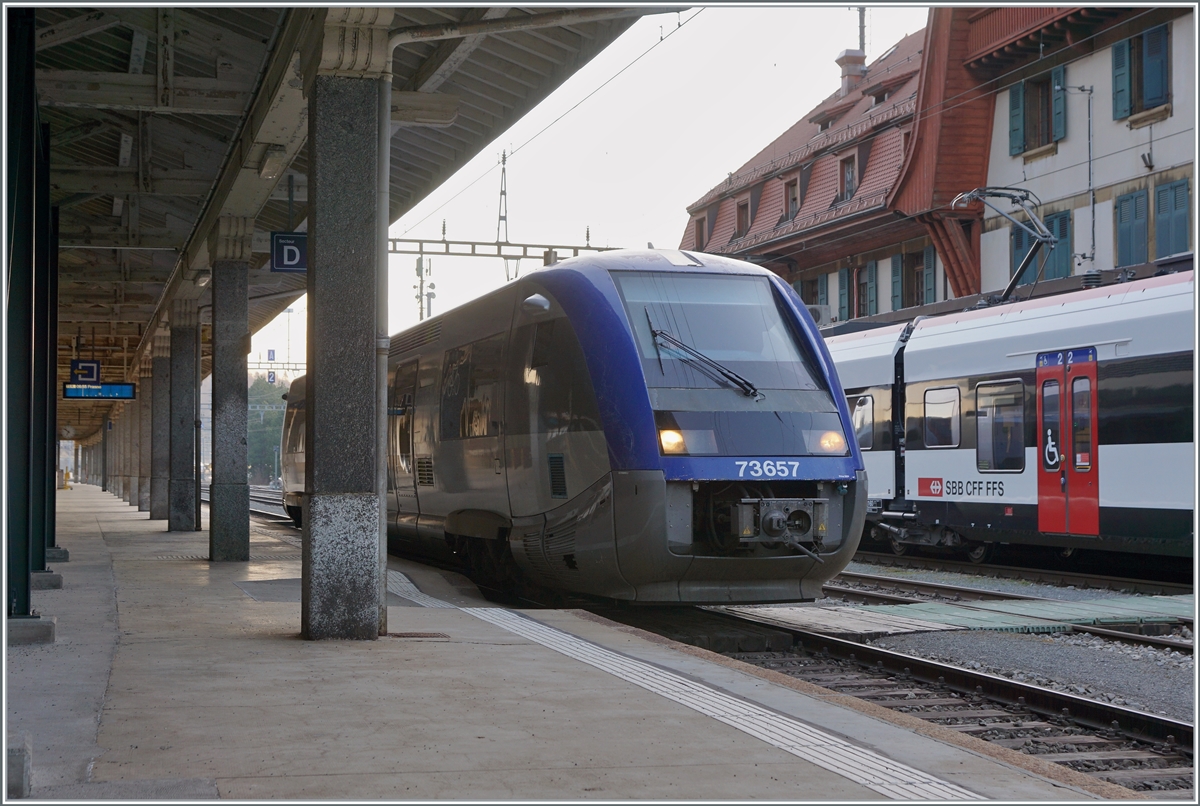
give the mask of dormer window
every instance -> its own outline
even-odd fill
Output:
[[[887,100],[893,93],[891,89],[885,89],[874,93],[871,95],[872,99],[872,106],[878,106]]]
[[[819,124],[819,132],[824,132],[830,129],[832,125],[832,119],[826,119]]]
[[[750,227],[750,220],[749,201],[737,203],[736,214],[736,229],[734,235],[735,238],[740,238],[747,234]]]
[[[798,180],[792,180],[785,183],[784,195],[785,201],[785,212],[786,216],[789,220],[797,214],[799,207],[799,191]]]
[[[839,167],[839,200],[844,202],[852,198],[857,187],[856,159],[853,155],[841,160]]]
[[[697,218],[694,223],[694,248],[698,250],[703,248],[704,242],[704,218]]]

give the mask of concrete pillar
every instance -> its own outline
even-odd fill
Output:
[[[153,400],[152,355],[147,355],[141,360],[138,395],[139,421],[139,455],[138,510],[146,512],[150,510],[152,454],[152,424]]]
[[[139,398],[127,404],[125,409],[128,422],[127,455],[127,467],[128,489],[125,499],[133,508],[138,506],[139,498],[141,443],[141,407]]]
[[[118,403],[114,406],[113,449],[113,492],[120,499],[124,499],[125,483],[125,421],[123,404]]]
[[[302,633],[306,638],[376,639],[379,631],[379,501],[376,486],[376,301],[377,231],[380,106],[377,81],[390,61],[386,52],[387,30],[394,12],[388,8],[329,8],[325,15],[322,45],[309,52],[319,63],[309,65],[309,200],[310,242],[307,287],[309,303],[306,404],[306,485],[303,516]]]
[[[111,439],[112,420],[106,417],[102,429],[99,460],[101,489],[106,492],[109,491],[109,447]]]
[[[164,332],[154,336],[152,360],[152,410],[150,519],[168,519],[169,508],[170,452],[170,415],[171,381],[170,336]]]
[[[213,325],[212,330],[212,478],[209,491],[210,513],[209,551],[211,561],[249,561],[249,486],[247,480],[247,416],[248,408],[247,361],[250,339],[248,316],[248,280],[254,219],[224,216],[219,219],[216,233],[209,243],[209,255],[213,259],[212,276]]]
[[[79,442],[75,441],[73,445],[73,460],[71,474],[72,480],[80,480],[81,460],[81,447]]]
[[[170,471],[168,525],[168,531],[194,531],[196,527],[195,486],[195,457],[197,318],[196,300],[177,300],[172,303],[170,330],[171,387],[170,392]]]

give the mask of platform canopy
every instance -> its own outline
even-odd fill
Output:
[[[203,324],[209,299],[207,243],[221,216],[253,217],[255,224],[254,260],[249,283],[251,331],[257,331],[305,292],[305,275],[269,272],[269,232],[306,229],[308,135],[304,56],[326,11],[322,8],[177,7],[71,8],[55,6],[36,9],[36,83],[41,119],[50,132],[52,204],[60,209],[58,382],[68,382],[71,358],[100,360],[103,382],[134,381],[175,298],[198,298]],[[390,180],[392,221],[404,214],[642,16],[664,9],[397,7],[392,18],[390,36],[405,41],[393,51],[394,96]],[[58,400],[59,437],[85,440],[97,433],[111,404],[103,400]],[[210,371],[208,328],[202,324],[202,375]]]

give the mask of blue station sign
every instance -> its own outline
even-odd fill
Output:
[[[86,360],[72,359],[70,363],[70,377],[72,382],[77,383],[88,383],[95,384],[100,383],[100,378],[101,366],[100,361],[94,360]]]
[[[132,400],[136,399],[136,386],[132,383],[74,383],[68,382],[63,384],[63,399],[99,399]]]
[[[289,272],[298,273],[307,271],[307,233],[299,232],[271,232],[271,272]]]

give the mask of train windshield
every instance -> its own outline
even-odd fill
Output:
[[[823,385],[800,349],[766,277],[743,275],[697,274],[669,272],[620,272],[611,272],[634,332],[649,387],[704,389],[737,386],[728,373],[739,375],[759,390],[822,390]],[[654,337],[651,330],[664,332],[711,361],[707,362]],[[730,372],[724,374],[713,365],[718,363]]]

